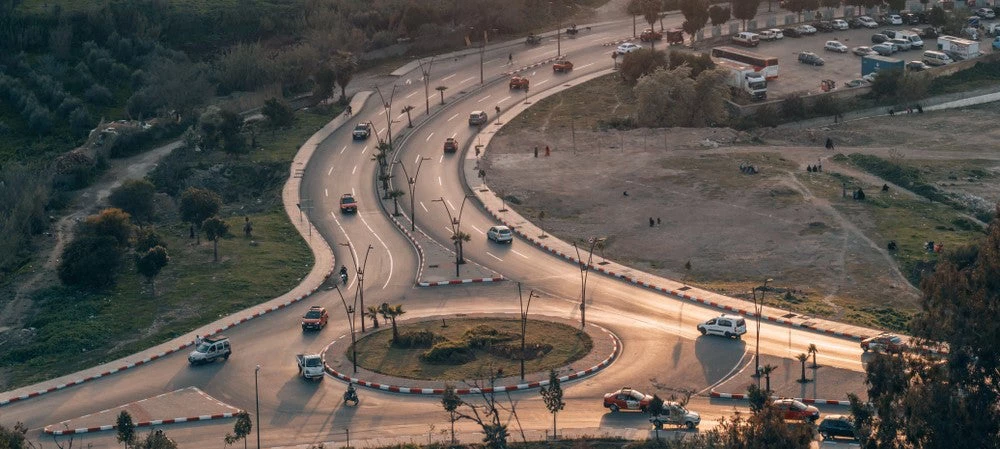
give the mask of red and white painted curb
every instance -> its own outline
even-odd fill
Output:
[[[135,423],[135,427],[145,427],[188,422],[205,421],[218,419],[233,418],[237,413],[231,413],[226,413],[207,415],[202,415],[191,417],[184,417],[168,419],[145,421]],[[65,435],[89,433],[94,432],[111,430],[115,429],[116,425],[102,425],[102,426],[73,429],[57,430],[53,430],[50,425],[44,429],[44,433],[52,435]]]
[[[129,363],[116,368],[70,382],[61,384],[45,389],[6,399],[0,400],[0,407],[13,403],[18,402],[91,381],[146,364],[194,345],[194,340],[150,356],[136,362]],[[332,269],[325,275],[323,281],[319,283],[307,293],[284,302],[246,316],[206,334],[205,336],[215,335],[238,325],[272,312],[277,311],[303,300],[318,291],[323,284],[333,273]]]
[[[424,287],[436,286],[451,285],[474,283],[480,283],[499,282],[505,280],[505,278],[501,276],[496,277],[453,280],[430,282],[426,282],[422,281],[418,283],[419,286]]]
[[[547,59],[525,66],[520,67],[512,70],[508,72],[505,72],[501,75],[506,76],[510,76],[514,74],[529,70],[544,65],[551,63],[562,58],[563,57],[558,56]]]
[[[444,393],[444,388],[430,388],[410,387],[382,384],[352,377],[332,369],[324,363],[325,371],[335,378],[369,388],[390,392],[407,394],[440,395]],[[604,331],[612,341],[613,349],[610,355],[599,363],[585,370],[579,371],[559,378],[559,382],[566,382],[589,376],[607,367],[617,359],[621,350],[621,344],[618,337],[603,327],[593,325]],[[517,391],[543,387],[549,384],[548,380],[487,388],[460,388],[455,390],[457,394],[462,395],[484,393]]]
[[[753,311],[742,309],[691,295],[683,291],[669,289],[610,270],[600,266],[590,265],[590,269],[612,277],[617,278],[636,285],[684,299],[728,311],[734,312],[747,317],[755,317],[756,315]],[[511,228],[515,233],[536,246],[576,264],[583,265],[582,261],[571,255],[564,253],[533,237],[528,235],[512,224],[505,221],[501,215],[491,209],[486,209],[495,219]],[[784,318],[761,315],[761,318],[767,321],[811,330],[837,336],[858,340],[866,339],[866,336],[849,334],[833,330],[820,328],[804,323],[797,323]]]
[[[790,398],[807,404],[817,404],[850,406],[850,401],[846,400],[832,400],[824,399],[802,398]],[[710,392],[710,397],[728,399],[736,399],[743,400],[748,399],[748,394],[719,393],[714,390]],[[781,397],[773,396],[772,399],[782,399]]]

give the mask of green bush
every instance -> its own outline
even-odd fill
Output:
[[[487,346],[485,349],[494,356],[506,358],[512,360],[533,360],[544,356],[553,349],[552,345],[544,343],[532,342],[526,342],[523,354],[521,351],[521,346],[519,341],[515,342],[508,342]]]
[[[392,342],[392,346],[399,348],[431,348],[436,340],[435,333],[428,331],[411,332],[413,331],[400,334],[398,338]]]
[[[487,348],[496,344],[512,340],[519,337],[519,335],[501,332],[487,325],[479,325],[465,332],[464,338],[469,347],[478,349]]]
[[[452,341],[444,341],[435,344],[432,348],[422,354],[421,359],[428,363],[434,364],[459,365],[467,363],[476,359],[473,349],[469,348],[467,343],[463,341],[456,342]]]
[[[902,187],[933,201],[937,201],[961,209],[965,208],[933,186],[923,182],[917,169],[903,166],[876,156],[855,153],[849,156],[852,162],[863,170]]]
[[[598,122],[598,129],[602,131],[606,131],[610,129],[623,130],[629,130],[637,128],[638,126],[634,118],[630,116],[626,116],[624,117],[613,117],[606,119],[600,119]]]

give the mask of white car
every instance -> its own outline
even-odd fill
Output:
[[[857,19],[864,27],[869,28],[877,28],[879,25],[874,19],[868,16],[862,16]]]
[[[697,326],[698,331],[703,335],[713,334],[723,336],[729,338],[734,338],[739,339],[742,335],[746,333],[746,323],[744,317],[728,315],[724,314],[716,318],[713,318]]]
[[[782,30],[778,29],[769,29],[763,30],[760,34],[760,40],[768,41],[777,40],[783,39],[784,36]]]
[[[833,28],[836,30],[848,30],[849,28],[849,24],[844,20],[840,19],[836,19],[832,21]]]
[[[803,35],[812,35],[816,33],[817,29],[810,25],[803,24],[796,27],[794,29]]]
[[[490,227],[487,233],[487,239],[499,243],[512,243],[513,239],[513,235],[511,229],[506,226],[499,225]]]
[[[847,46],[840,42],[835,40],[825,42],[824,48],[826,51],[830,51],[844,53],[846,53],[850,50]]]
[[[622,55],[636,51],[643,48],[635,43],[627,42],[618,46],[616,50],[616,54]]]
[[[982,18],[987,19],[993,19],[996,17],[995,13],[992,9],[988,8],[981,8],[976,11],[977,15]]]
[[[852,51],[853,54],[859,56],[867,56],[878,55],[879,53],[873,50],[867,46],[859,46],[853,48]]]
[[[901,16],[897,14],[893,14],[888,16],[888,20],[889,24],[894,25],[902,25],[903,21]]]

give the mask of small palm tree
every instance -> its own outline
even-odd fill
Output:
[[[471,240],[471,236],[465,232],[457,231],[451,238],[455,243],[457,249],[456,258],[456,263],[460,264],[464,264],[463,242],[467,242]]]
[[[440,94],[440,104],[443,105],[445,104],[443,96],[444,95],[444,91],[448,89],[448,88],[449,87],[441,85],[443,86],[438,86],[435,88]]]
[[[364,318],[368,318],[372,320],[372,328],[379,328],[379,323],[378,318],[380,314],[379,308],[376,306],[368,306],[366,310],[365,310],[363,314]]]
[[[394,211],[393,216],[397,216],[401,215],[398,209],[398,198],[406,194],[404,191],[396,189],[387,192],[387,196],[393,200],[394,206]]]
[[[399,337],[398,330],[396,322],[396,318],[406,313],[401,304],[394,305],[390,305],[387,303],[383,303],[380,307],[382,313],[390,319],[391,321],[393,336],[393,342],[397,341]]]
[[[808,355],[809,353],[812,357],[812,364],[811,368],[815,369],[819,367],[819,366],[816,361],[816,355],[818,352],[818,350],[815,344],[810,344],[807,349]]]
[[[761,371],[765,378],[765,387],[766,387],[765,391],[769,396],[771,392],[770,381],[770,374],[777,369],[777,366],[768,364],[762,367]]]
[[[801,365],[801,377],[799,380],[800,383],[805,383],[810,381],[806,377],[806,362],[808,359],[808,355],[804,353],[799,354],[795,357],[800,361]]]
[[[414,110],[414,106],[410,105],[406,105],[401,111],[407,114],[408,122],[408,127],[411,128],[413,127],[411,117],[410,111]]]

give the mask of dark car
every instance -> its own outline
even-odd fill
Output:
[[[879,34],[882,34],[886,36],[891,39],[896,38],[898,37],[896,30],[886,29],[884,30],[879,31]]]
[[[782,30],[782,34],[787,37],[791,37],[796,38],[802,37],[802,34],[800,33],[794,28],[789,27]]]
[[[818,427],[818,433],[822,436],[823,440],[830,440],[838,437],[849,438],[853,440],[858,439],[856,434],[852,417],[843,415],[830,415],[823,420]]]
[[[871,42],[875,44],[880,44],[888,41],[890,38],[884,34],[883,34],[875,33],[877,34],[873,34],[871,38]]]
[[[848,24],[851,29],[856,29],[863,28],[864,26],[859,19],[855,17],[848,20],[847,19]]]
[[[926,39],[932,39],[937,38],[939,34],[937,32],[934,27],[926,27],[921,29],[917,30],[920,37]]]
[[[833,26],[832,22],[826,21],[814,21],[811,25],[819,31],[826,32],[831,32],[835,30],[834,26]]]
[[[913,13],[907,13],[901,15],[905,24],[916,25],[920,23],[920,18],[917,14]]]
[[[816,66],[820,66],[824,65],[825,61],[820,57],[814,53],[810,52],[801,52],[798,56],[798,61],[801,63],[808,64]]]

